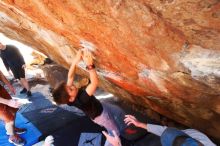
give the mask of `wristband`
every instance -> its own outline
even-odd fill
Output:
[[[88,70],[91,70],[95,68],[95,65],[93,64],[91,65],[86,66],[87,71]]]

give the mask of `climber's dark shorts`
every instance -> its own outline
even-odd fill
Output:
[[[25,78],[25,70],[21,67],[13,67],[15,68],[10,68],[13,74],[15,79],[19,79],[20,81],[20,78]]]

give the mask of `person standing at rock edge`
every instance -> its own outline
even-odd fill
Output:
[[[110,109],[108,108],[106,104],[102,103],[93,96],[94,92],[95,92],[98,85],[98,77],[94,64],[91,52],[87,50],[83,51],[79,50],[74,60],[73,61],[68,73],[68,78],[67,83],[63,82],[58,85],[53,91],[52,95],[54,100],[57,104],[67,104],[70,106],[74,106],[80,109],[89,117],[96,123],[102,126],[104,126],[110,133],[112,130],[116,131],[117,135],[119,135],[119,131]],[[76,65],[80,62],[81,58],[83,60],[86,65],[86,68],[89,73],[90,79],[91,82],[88,85],[85,89],[81,88],[78,89],[74,84],[73,86],[74,78],[74,74]]]
[[[25,62],[23,57],[19,51],[15,46],[9,45],[4,45],[0,42],[0,54],[2,59],[5,66],[8,71],[11,70],[15,78],[19,80],[23,88],[20,92],[20,94],[26,93],[28,97],[32,95],[30,90],[28,82],[25,77]]]
[[[9,135],[9,142],[12,143],[17,146],[22,146],[25,144],[25,140],[24,140],[17,134],[21,134],[26,132],[26,129],[18,128],[17,129],[14,125],[15,116],[18,108],[21,104],[17,101],[12,99],[8,92],[5,89],[5,88],[0,85],[0,120],[3,120],[5,123],[6,134]],[[15,90],[13,87],[5,77],[1,71],[0,72],[0,81],[1,81],[6,84],[12,93],[15,94]]]

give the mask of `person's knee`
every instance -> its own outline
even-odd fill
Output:
[[[22,82],[25,82],[27,80],[25,78],[21,78],[20,76],[19,80]]]
[[[15,113],[14,115],[9,112],[7,113],[3,113],[6,115],[3,115],[3,119],[5,123],[9,122],[14,121],[15,117]]]
[[[19,80],[21,84],[25,86],[27,84],[28,84],[27,80],[24,78],[20,78]]]
[[[7,122],[14,121],[14,118],[12,117],[8,118],[7,118],[4,120],[7,124]]]

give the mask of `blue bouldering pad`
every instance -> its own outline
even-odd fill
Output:
[[[20,135],[22,138],[26,140],[26,142],[25,146],[31,146],[36,143],[37,143],[40,136],[42,135],[40,131],[29,121],[23,116],[21,115],[23,114],[18,113],[17,112],[16,117],[15,123],[16,127],[21,128],[26,128],[27,130],[27,132],[23,134]],[[0,146],[14,146],[14,145],[8,142],[8,137],[10,136],[6,135],[5,125],[4,122],[0,120]]]

